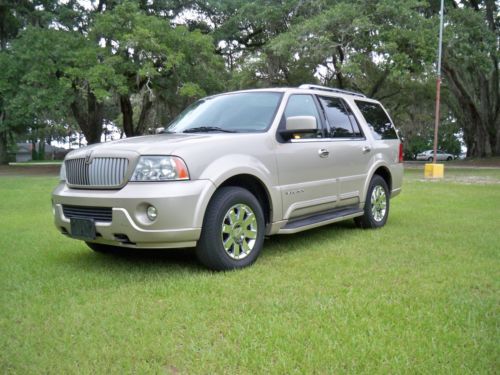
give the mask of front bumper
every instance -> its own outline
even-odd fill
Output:
[[[55,216],[55,225],[62,233],[70,235],[70,220],[64,215],[63,205],[91,207],[112,207],[112,222],[95,221],[97,237],[93,242],[118,246],[137,248],[162,248],[191,247],[195,245],[200,236],[204,213],[209,200],[215,190],[213,183],[208,180],[197,180],[195,181],[155,182],[151,183],[141,182],[130,182],[120,190],[88,190],[69,188],[63,181],[58,185],[52,194]],[[158,216],[153,222],[146,217],[146,210],[149,205],[155,206],[158,211]]]

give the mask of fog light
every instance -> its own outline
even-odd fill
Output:
[[[149,220],[153,221],[157,218],[158,214],[157,212],[157,208],[153,206],[149,206],[147,209],[147,216],[149,219]]]

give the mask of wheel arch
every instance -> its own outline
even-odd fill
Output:
[[[368,174],[366,179],[362,197],[363,199],[362,204],[366,199],[366,195],[371,181],[374,175],[378,175],[383,178],[386,183],[388,187],[390,197],[393,185],[393,184],[391,171],[387,165],[380,163],[375,165],[374,165]]]
[[[371,179],[374,175],[378,175],[383,178],[387,185],[389,190],[389,195],[392,190],[392,176],[390,171],[387,167],[383,166],[379,166],[373,173]]]
[[[249,174],[238,174],[228,178],[224,181],[217,187],[216,191],[221,188],[231,186],[239,187],[243,188],[247,190],[255,196],[261,205],[262,209],[264,213],[264,219],[267,226],[272,220],[272,215],[273,209],[271,196],[264,183],[257,177],[253,175]]]
[[[281,199],[281,195],[278,185],[277,172],[275,163],[274,154],[264,152],[262,160],[250,155],[236,153],[232,153],[211,161],[211,162],[201,170],[196,178],[208,180],[212,181],[212,188],[200,202],[194,222],[196,227],[201,227],[206,214],[206,209],[212,200],[215,193],[222,187],[231,186],[235,186],[243,188],[249,191],[258,199],[262,206],[267,229],[271,226],[267,225],[279,219],[275,216],[281,215],[282,204]]]

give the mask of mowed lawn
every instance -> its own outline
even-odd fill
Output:
[[[253,267],[235,272],[213,273],[199,266],[192,250],[131,253],[118,256],[95,254],[81,242],[64,238],[53,226],[49,193],[58,181],[55,177],[0,177],[0,373],[34,374],[99,373],[236,374],[291,373],[402,373],[491,374],[500,372],[500,174],[498,170],[446,170],[446,181],[436,182],[423,181],[421,170],[407,170],[403,194],[392,201],[390,218],[386,228],[374,231],[356,229],[351,221],[289,236],[273,237],[267,240],[261,257]]]

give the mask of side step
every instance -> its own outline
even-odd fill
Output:
[[[355,217],[363,215],[364,211],[358,207],[349,206],[345,208],[337,209],[308,216],[290,220],[284,227],[280,229],[279,233],[293,233],[312,228]]]

